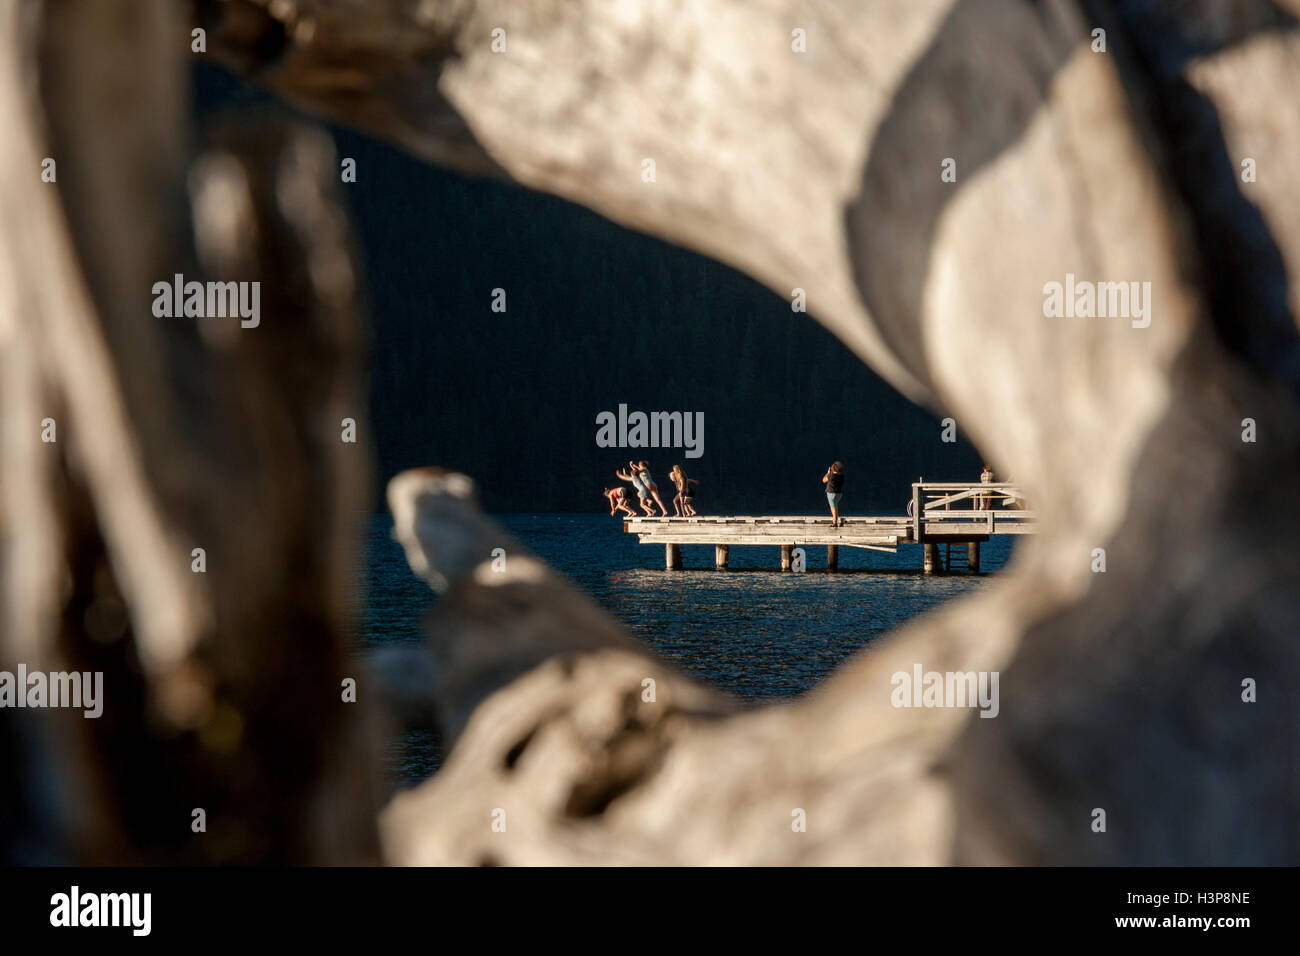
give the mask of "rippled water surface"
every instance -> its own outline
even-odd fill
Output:
[[[896,555],[841,547],[839,573],[825,573],[825,548],[807,547],[808,572],[801,574],[780,571],[777,547],[732,547],[729,571],[713,570],[713,546],[682,546],[685,571],[665,572],[663,546],[639,545],[635,536],[623,533],[621,520],[601,514],[502,515],[497,519],[525,545],[564,574],[622,622],[655,653],[703,681],[749,704],[799,697],[879,635],[922,612],[987,585],[1009,557],[1011,537],[995,538],[981,547],[982,574],[925,575],[920,572],[921,548],[904,545]],[[391,517],[374,518],[360,569],[365,584],[362,647],[420,640],[419,619],[436,598],[410,571],[399,545],[391,539]],[[390,744],[389,772],[395,783],[410,784],[435,771],[441,759],[438,741],[429,733],[408,732]]]

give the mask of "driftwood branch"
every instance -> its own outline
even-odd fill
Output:
[[[399,859],[473,860],[488,836],[486,805],[503,793],[547,823],[497,842],[496,857],[511,859],[759,860],[1221,862],[1295,859],[1292,681],[1296,504],[1264,494],[1268,483],[1295,479],[1299,228],[1293,216],[1287,158],[1300,144],[1300,123],[1260,106],[1259,91],[1292,89],[1300,48],[1293,8],[1265,4],[789,3],[472,4],[446,1],[362,10],[353,4],[303,2],[269,12],[259,34],[280,31],[274,55],[258,61],[247,45],[225,44],[227,59],[272,90],[466,172],[507,176],[739,266],[782,294],[804,287],[816,316],[900,388],[951,413],[992,459],[1031,491],[1044,529],[998,588],[904,629],[796,707],[688,726],[662,757],[662,768],[620,796],[600,819],[565,828],[550,794],[564,776],[558,755],[507,778],[500,768],[522,725],[546,716],[530,695],[549,665],[509,682],[479,707],[442,774],[391,812],[385,838]],[[1005,705],[998,720],[890,707],[889,676],[918,662],[935,670],[1001,670]],[[1044,317],[1043,286],[1067,277],[1152,283],[1151,324]],[[790,839],[789,809],[813,804],[809,838]],[[1120,833],[1101,838],[1087,825],[1092,807],[1107,807]],[[465,628],[434,625],[434,642],[454,657]],[[1248,185],[1237,176],[1245,155],[1271,171]],[[1268,685],[1255,706],[1239,699],[1245,677]],[[518,648],[521,663],[549,645],[541,632]],[[1268,438],[1246,445],[1239,435],[1248,416]],[[516,705],[530,714],[510,724],[491,715]],[[1090,570],[1094,548],[1109,556],[1105,575]],[[1107,52],[1090,49],[1095,27],[1107,30]],[[946,157],[958,162],[955,184],[939,177]],[[807,34],[808,53],[791,51],[794,28]],[[643,159],[656,160],[655,183],[642,181]],[[506,51],[491,50],[495,27],[505,28]]]
[[[5,799],[44,823],[60,839],[40,852],[96,862],[356,861],[374,858],[376,786],[368,786],[365,721],[341,701],[352,516],[365,500],[366,446],[340,443],[340,418],[360,414],[358,310],[348,230],[331,195],[337,171],[328,140],[316,131],[253,123],[214,130],[200,154],[185,148],[183,18],[167,4],[19,3],[0,11],[0,114],[8,134],[0,193],[0,304],[3,368],[3,667],[104,672],[104,715],[93,721],[61,712],[27,713],[8,730],[13,742],[42,737],[51,745],[4,787]],[[230,318],[158,318],[152,286],[177,276],[261,283],[261,324],[253,330]],[[44,157],[55,159],[56,180],[41,181]],[[55,442],[42,441],[42,418],[53,418]],[[53,802],[37,789],[45,783],[65,796]],[[193,828],[195,808],[205,811],[206,831]]]
[[[783,295],[802,287],[816,316],[906,394],[945,410],[1032,497],[1043,528],[995,587],[904,627],[796,705],[737,714],[640,651],[617,626],[473,512],[468,479],[428,470],[398,477],[388,493],[412,568],[446,593],[428,625],[435,658],[430,704],[454,747],[442,772],[382,813],[384,856],[396,862],[969,862],[1280,863],[1300,858],[1296,797],[1300,502],[1275,492],[1299,479],[1300,224],[1292,200],[1300,118],[1274,107],[1294,89],[1300,53],[1296,3],[837,2],[387,0],[234,0],[205,8],[213,52],[237,71],[293,100],[466,173],[507,177],[738,266]],[[68,660],[110,671],[128,692],[111,723],[46,728],[56,745],[35,751],[6,729],[0,744],[50,768],[1,788],[42,818],[37,784],[94,764],[74,850],[85,859],[367,859],[374,852],[373,801],[343,764],[364,758],[365,721],[341,711],[343,555],[361,462],[333,429],[357,400],[353,288],[323,278],[352,274],[320,140],[303,130],[215,140],[205,157],[187,154],[180,132],[182,22],[162,5],[26,2],[0,13],[0,116],[16,145],[0,154],[0,385],[4,390],[3,662]],[[151,317],[148,288],[176,272],[265,279],[265,337]],[[925,670],[1001,672],[1000,716],[891,706],[892,673]],[[1045,316],[1043,288],[1066,278],[1150,283],[1149,323]],[[174,822],[202,805],[218,808],[207,843]],[[210,541],[208,576],[190,577],[188,554]],[[38,443],[42,417],[63,421],[57,447]],[[481,570],[495,546],[507,550],[510,574]],[[58,186],[38,180],[44,155],[60,158]],[[1093,809],[1107,810],[1109,831],[1091,830]],[[1241,700],[1246,678],[1258,682],[1258,703]]]

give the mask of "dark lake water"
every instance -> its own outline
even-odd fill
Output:
[[[660,657],[748,705],[799,697],[877,636],[927,610],[985,586],[1010,557],[1012,537],[996,537],[981,547],[982,574],[923,575],[920,570],[921,548],[907,545],[894,554],[841,547],[839,573],[825,573],[825,548],[807,546],[808,572],[780,572],[777,547],[732,547],[729,571],[714,571],[712,546],[682,546],[685,571],[663,571],[664,547],[638,544],[635,536],[623,533],[621,520],[602,514],[501,515],[497,518],[519,541],[572,580]],[[399,545],[391,538],[391,517],[375,516],[362,559],[365,593],[359,644],[363,649],[391,643],[420,641],[419,619],[436,597],[410,570]],[[431,733],[403,733],[388,749],[390,783],[409,786],[434,772],[442,759],[439,743]]]

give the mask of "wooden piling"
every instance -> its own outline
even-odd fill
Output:
[[[793,545],[780,545],[781,567],[782,571],[789,571],[792,566],[792,555]]]
[[[666,545],[666,570],[678,570],[682,569],[682,561],[680,547],[681,546],[677,544],[670,543]]]
[[[942,559],[939,550],[938,544],[931,542],[927,542],[923,544],[923,569],[925,573],[935,573],[943,570]]]
[[[833,571],[838,569],[838,545],[827,545],[827,569]]]
[[[969,569],[975,573],[979,573],[980,569],[980,542],[970,542],[968,545],[968,557]]]
[[[729,546],[723,544],[715,545],[715,567],[718,569],[727,569],[729,561]]]

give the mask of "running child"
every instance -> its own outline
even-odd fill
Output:
[[[648,461],[640,461],[638,467],[639,475],[647,491],[658,505],[661,511],[662,515],[666,516],[667,510],[660,497],[658,491],[657,486],[648,469]]]
[[[696,479],[689,479],[680,465],[674,465],[670,472],[670,476],[679,493],[673,498],[675,509],[679,516],[694,516],[695,512],[692,506],[692,500],[695,494],[693,486],[699,483]]]

